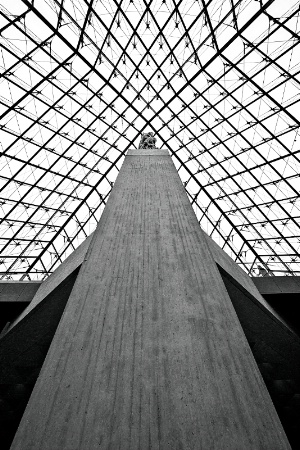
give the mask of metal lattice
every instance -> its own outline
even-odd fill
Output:
[[[54,270],[95,228],[128,148],[138,147],[141,132],[154,131],[160,147],[168,148],[203,229],[251,275],[296,275],[300,272],[299,191],[299,159],[300,155],[299,116],[300,53],[299,42],[299,2],[295,0],[155,0],[151,1],[135,0],[0,0],[1,54],[0,106],[1,120],[1,192],[0,196],[1,238],[0,271],[4,279],[42,279]]]

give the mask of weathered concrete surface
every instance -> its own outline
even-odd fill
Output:
[[[177,173],[169,156],[135,156],[133,152],[126,158],[92,241],[57,330],[12,446],[11,450],[25,450],[156,449],[277,450],[290,448],[261,377],[228,295]]]
[[[37,281],[26,281],[22,282],[16,281],[2,281],[0,284],[0,303],[5,302],[25,302],[29,303],[33,298],[41,284],[41,282]]]

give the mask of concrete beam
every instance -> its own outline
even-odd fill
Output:
[[[9,303],[20,302],[29,303],[33,298],[40,286],[42,282],[38,281],[0,281],[0,303],[4,303],[11,302]]]
[[[275,276],[277,277],[253,277],[252,279],[255,285],[258,289],[261,294],[271,295],[284,294],[300,294],[300,277],[291,277],[279,276],[281,277]]]

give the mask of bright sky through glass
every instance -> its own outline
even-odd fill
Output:
[[[106,0],[0,0],[0,64],[1,68],[0,89],[0,152],[0,210],[1,224],[0,277],[7,279],[42,279],[50,273],[95,229],[127,150],[138,146],[141,132],[155,131],[158,146],[169,149],[202,228],[251,275],[297,275],[300,271],[299,193],[300,185],[299,87],[300,81],[299,0],[162,0],[156,1],[128,0],[122,1]]]

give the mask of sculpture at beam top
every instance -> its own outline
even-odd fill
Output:
[[[156,148],[156,139],[153,132],[149,132],[147,133],[142,133],[141,140],[139,145],[139,149],[152,149]]]

